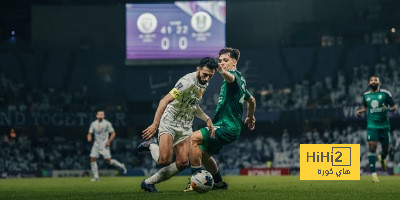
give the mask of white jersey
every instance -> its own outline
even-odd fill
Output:
[[[161,119],[162,122],[171,126],[190,128],[192,127],[194,116],[194,112],[196,109],[208,85],[208,83],[203,85],[198,82],[196,72],[194,72],[186,75],[179,79],[174,88],[169,93],[176,99],[170,103],[169,103]]]
[[[101,123],[97,120],[93,121],[90,126],[89,130],[89,134],[90,133],[94,134],[95,139],[94,142],[94,146],[105,146],[109,138],[109,134],[113,132],[114,132],[114,130],[111,123],[107,120],[103,119]]]

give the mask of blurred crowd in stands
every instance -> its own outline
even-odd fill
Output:
[[[252,167],[300,167],[299,155],[300,151],[300,144],[360,144],[361,162],[361,166],[368,166],[368,145],[366,139],[366,129],[356,129],[350,126],[342,130],[337,129],[327,130],[320,132],[315,129],[302,133],[289,133],[286,129],[279,133],[277,137],[273,137],[269,134],[256,136],[242,135],[237,142],[226,146],[220,151],[220,154],[214,156],[218,163],[220,169],[234,169]],[[1,143],[0,154],[0,171],[16,171],[55,170],[67,170],[90,169],[89,157],[90,149],[92,144],[82,140],[73,140],[62,137],[32,139],[27,136],[22,135],[14,138],[12,137],[3,136]],[[113,157],[125,163],[128,169],[136,168],[140,167],[148,169],[157,168],[156,164],[152,159],[149,153],[138,153],[134,150],[142,140],[138,137],[129,140],[118,138],[111,144],[111,152]],[[391,148],[388,159],[390,164],[400,164],[400,130],[392,130]],[[98,162],[100,169],[110,168],[99,158]],[[380,153],[380,147],[378,147],[378,153]]]
[[[379,76],[382,83],[382,87],[390,91],[396,103],[400,100],[400,56],[380,56],[374,64],[362,64],[340,68],[325,76],[311,79],[305,79],[288,86],[276,86],[272,83],[262,84],[255,86],[249,83],[249,89],[257,100],[257,112],[282,111],[307,109],[339,108],[343,106],[361,105],[362,94],[368,90],[368,80],[371,73]],[[221,168],[226,169],[232,169],[246,167],[299,167],[299,144],[316,143],[314,144],[349,143],[361,144],[361,166],[368,166],[367,151],[366,130],[350,126],[344,129],[311,130],[300,133],[289,133],[286,129],[279,133],[268,133],[268,130],[261,130],[266,133],[253,136],[242,136],[238,142],[224,147],[220,154],[215,156]],[[27,135],[12,136],[12,134],[1,135],[0,162],[0,171],[15,171],[49,169],[89,169],[89,153],[92,145],[83,140],[72,140],[65,137],[37,138]],[[112,104],[107,107],[98,102],[101,97],[95,98],[87,93],[89,88],[83,84],[79,90],[71,92],[65,92],[54,88],[40,89],[19,81],[8,78],[4,73],[0,73],[0,111],[18,111],[37,112],[58,111],[62,112],[73,111],[96,111],[99,107],[104,108],[108,111],[127,111],[125,104]],[[135,153],[135,148],[141,141],[139,132],[136,138],[126,139],[118,137],[111,145],[111,154],[130,168],[138,167],[155,168],[156,164],[152,160],[150,155],[143,155]],[[395,163],[400,163],[400,130],[394,129],[392,133],[392,147],[388,158]],[[218,101],[218,91],[203,100],[201,105],[207,113],[215,108]],[[252,72],[244,70],[244,77],[256,77],[257,70]],[[100,168],[105,168],[106,163],[98,161]],[[165,88],[171,89],[168,84],[160,94],[165,94]],[[157,98],[154,109],[158,104],[159,98]],[[152,110],[151,115],[155,114]]]
[[[118,104],[109,103],[103,104],[105,102],[98,98],[92,97],[88,95],[88,86],[84,85],[78,90],[71,92],[66,92],[50,87],[46,89],[42,89],[25,84],[25,83],[10,79],[5,76],[4,73],[0,73],[0,110],[6,111],[37,112],[46,112],[50,111],[55,112],[82,111],[95,111],[100,108],[104,109],[106,107],[108,111],[127,111],[126,107],[124,103]]]
[[[396,56],[383,56],[374,64],[363,64],[351,67],[351,69],[339,69],[328,74],[314,75],[317,76],[325,76],[312,79],[303,79],[292,84],[284,83],[278,86],[273,83],[263,80],[265,84],[248,85],[249,90],[257,98],[257,106],[258,112],[279,111],[326,108],[337,107],[352,105],[360,105],[363,93],[368,90],[368,81],[370,75],[375,74],[379,76],[382,83],[382,88],[389,90],[392,94],[395,101],[399,99],[400,95],[400,83],[399,79],[400,71],[400,57]],[[43,111],[94,111],[99,108],[105,108],[109,111],[128,111],[126,104],[127,100],[122,100],[117,103],[113,102],[106,102],[101,98],[101,94],[93,95],[88,94],[89,89],[87,85],[83,85],[77,90],[66,92],[59,88],[47,87],[49,88],[41,88],[35,87],[21,81],[10,79],[4,73],[0,73],[0,109],[10,111],[28,111],[32,112]],[[218,100],[218,92],[215,91],[200,103],[207,110],[215,110]],[[250,70],[243,73],[249,83],[258,72]],[[161,90],[159,95],[165,95],[166,91],[173,85],[169,85]],[[159,98],[154,98],[153,107],[158,105]]]
[[[277,111],[299,109],[309,109],[335,107],[339,107],[349,105],[361,105],[362,99],[362,95],[369,90],[368,86],[369,76],[375,74],[379,76],[382,84],[382,88],[389,90],[393,96],[394,99],[398,101],[400,96],[400,84],[399,80],[400,70],[400,58],[396,57],[382,57],[380,62],[372,66],[362,65],[353,68],[352,76],[347,78],[343,72],[339,71],[331,76],[324,77],[324,81],[317,81],[312,84],[307,80],[303,80],[302,84],[297,84],[292,88],[287,88],[275,89],[271,83],[269,86],[256,91],[258,102],[258,108],[268,111]]]
[[[392,94],[395,101],[399,99],[400,95],[400,56],[380,56],[375,63],[371,64],[366,63],[342,68],[334,66],[335,69],[325,69],[325,65],[317,66],[316,70],[325,71],[330,70],[331,73],[321,73],[317,72],[312,76],[318,76],[312,78],[296,79],[291,85],[284,77],[288,74],[280,73],[282,80],[273,82],[269,82],[268,78],[263,79],[261,84],[251,84],[253,77],[260,76],[259,72],[256,67],[251,66],[254,70],[250,70],[240,69],[246,78],[250,92],[256,97],[258,106],[258,111],[280,111],[337,107],[352,105],[360,105],[362,94],[368,90],[368,80],[370,75],[375,74],[379,76],[382,83],[382,88],[389,90]],[[90,86],[84,84],[76,90],[70,91],[52,87],[39,88],[19,80],[14,80],[6,76],[6,73],[0,73],[0,110],[17,111],[94,111],[100,107],[105,108],[109,111],[128,111],[126,104],[127,99],[116,102],[107,102],[102,99],[101,94],[89,95]],[[218,101],[218,91],[213,91],[211,95],[207,96],[201,103],[205,110],[214,110]],[[158,97],[163,95],[174,85],[168,85],[160,89]],[[157,106],[160,98],[153,98],[153,105]],[[332,54],[323,54],[321,50],[321,59]],[[307,67],[301,66],[305,68],[299,75],[306,73]],[[287,56],[300,52],[300,49],[291,54],[288,53]],[[307,65],[311,65],[311,58],[308,59]],[[246,62],[246,60],[242,60],[242,65]],[[297,73],[293,69],[291,73]],[[348,57],[353,56],[349,53]],[[359,51],[363,51],[362,47]],[[290,66],[294,68],[298,66]]]
[[[271,161],[273,167],[300,167],[300,144],[360,144],[361,162],[361,166],[368,166],[368,159],[367,155],[368,151],[368,144],[366,140],[366,129],[355,129],[350,126],[342,130],[336,129],[319,132],[315,129],[311,131],[305,132],[300,134],[290,133],[286,130],[281,133],[281,137],[259,136],[252,138],[244,138],[238,142],[230,145],[223,149],[220,154],[215,157],[219,160],[221,168],[252,167],[266,167],[268,162]],[[389,160],[396,164],[400,164],[400,131],[395,129],[392,133],[391,149],[389,155]],[[380,153],[380,147],[378,147],[378,153]]]
[[[32,112],[45,111],[59,111],[82,110],[84,111],[89,110],[93,110],[96,108],[91,108],[89,103],[89,99],[87,95],[87,87],[83,86],[81,90],[76,91],[73,93],[69,93],[61,91],[56,91],[56,89],[50,87],[46,90],[42,90],[38,88],[34,88],[29,86],[24,83],[15,81],[8,78],[2,72],[0,75],[0,110],[17,111],[28,111]]]
[[[0,152],[0,172],[9,171],[33,171],[46,169],[47,170],[80,170],[88,168],[90,151],[92,144],[82,140],[72,140],[64,137],[44,138],[38,138],[32,139],[25,135],[14,137],[10,137],[7,135],[3,135],[2,138]],[[143,156],[139,156],[135,151],[136,146],[139,144],[137,140],[129,141],[121,138],[117,138],[112,142],[111,151],[112,156],[125,162],[129,167],[138,167],[142,166],[151,167],[151,160],[146,160]],[[107,166],[103,159],[99,159],[98,164],[100,168],[107,168]]]

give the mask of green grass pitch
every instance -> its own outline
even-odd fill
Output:
[[[363,176],[360,181],[300,181],[298,176],[272,177],[259,177],[233,176],[223,177],[229,184],[229,190],[223,190],[211,191],[205,194],[198,194],[194,192],[190,192],[186,193],[182,192],[187,182],[187,177],[178,176],[156,186],[162,193],[151,193],[145,192],[140,189],[140,184],[144,177],[114,177],[110,178],[102,177],[99,182],[90,182],[90,178],[44,178],[22,179],[0,179],[0,199],[14,200],[25,199],[38,199],[42,200],[51,199],[119,199],[141,200],[148,199],[171,199],[175,200],[184,199],[226,199],[230,200],[239,199],[351,199],[400,199],[400,177],[395,176],[389,177],[379,176],[381,183],[372,183],[370,176]]]

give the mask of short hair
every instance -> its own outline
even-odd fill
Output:
[[[240,51],[238,49],[229,47],[226,47],[222,49],[219,52],[219,56],[223,55],[224,54],[229,53],[229,56],[232,58],[236,59],[238,61],[240,57]]]
[[[372,77],[376,77],[381,84],[382,79],[381,81],[381,78],[377,75],[371,75],[369,79],[369,81]]]
[[[205,57],[200,60],[199,67],[202,68],[206,66],[208,68],[212,70],[216,69],[218,66],[218,62],[213,58],[209,57]]]
[[[379,79],[380,79],[379,76],[375,75],[371,75],[370,78],[375,77]]]
[[[98,110],[97,113],[101,112],[105,113],[104,110]]]

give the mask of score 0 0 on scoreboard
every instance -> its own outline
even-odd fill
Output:
[[[199,1],[181,2],[177,1],[172,3],[140,4],[126,4],[126,60],[145,60],[168,59],[193,59],[205,57],[216,57],[219,50],[225,46],[225,34],[226,14],[225,1]]]

